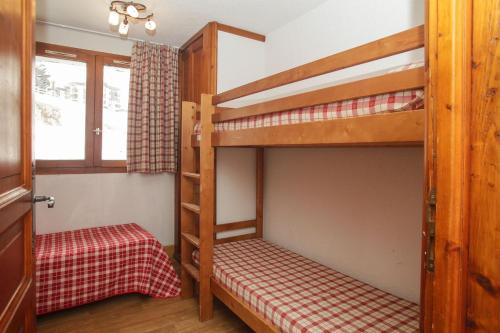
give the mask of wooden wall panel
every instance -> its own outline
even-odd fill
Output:
[[[500,1],[491,1],[475,0],[473,4],[473,47],[471,129],[471,151],[470,216],[468,290],[467,328],[469,332],[500,332],[500,100],[499,96],[500,82]]]
[[[201,103],[201,93],[207,89],[208,82],[206,82],[206,78],[207,74],[204,68],[203,49],[204,49],[203,42],[203,35],[191,46],[192,67],[191,80],[192,78],[191,94],[192,102],[199,104]]]

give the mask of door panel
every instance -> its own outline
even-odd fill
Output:
[[[35,332],[35,303],[34,282],[32,198],[31,160],[31,66],[33,51],[33,2],[29,0],[1,0],[0,5],[0,28],[3,33],[0,42],[0,273],[0,332]]]
[[[2,38],[0,44],[0,69],[1,73],[0,82],[0,91],[2,91],[2,97],[0,100],[0,122],[2,129],[0,132],[0,153],[0,191],[2,192],[20,185],[20,181],[21,165],[20,166],[21,142],[20,132],[21,126],[20,112],[21,104],[21,62],[22,44],[18,42],[22,39],[22,3],[14,0],[0,1],[0,11],[2,19],[0,21],[0,31],[2,31]],[[4,20],[4,15],[8,18]]]
[[[189,100],[201,104],[201,95],[202,91],[207,91],[206,87],[206,83],[203,79],[204,75],[204,70],[203,65],[204,61],[203,56],[203,36],[197,39],[190,48],[191,49],[192,67],[192,75],[191,82],[193,82],[191,94],[192,100]]]
[[[18,285],[20,285],[25,275],[24,264],[23,266],[24,243],[23,226],[22,219],[19,219],[12,224],[4,233],[0,235],[0,267],[9,267],[9,270],[3,271],[2,283],[0,286],[0,308],[5,308],[12,297]]]

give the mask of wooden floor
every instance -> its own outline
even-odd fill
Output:
[[[178,332],[252,332],[244,323],[221,303],[216,302],[214,319],[203,323],[198,322],[198,309],[196,299],[155,299],[140,295],[134,294],[130,295],[118,296],[110,299],[79,307],[38,317],[38,333],[119,333],[154,333],[167,332],[171,333]]]

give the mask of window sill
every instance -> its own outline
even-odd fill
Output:
[[[127,171],[126,167],[44,167],[40,167],[35,169],[35,175],[47,175],[68,174],[87,174],[110,173],[126,173]]]

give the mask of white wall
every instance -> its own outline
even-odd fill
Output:
[[[423,173],[423,148],[357,148],[283,149],[266,149],[264,208],[264,237],[272,241],[394,294],[418,303],[420,284],[420,238]],[[265,46],[265,74],[269,75],[423,23],[423,0],[361,0],[345,1],[329,0],[302,16],[267,35]],[[422,59],[423,51],[417,51],[295,84],[276,90],[272,94],[281,94],[337,81]],[[243,64],[249,63],[245,75],[254,76],[246,82],[260,78],[263,69],[251,67],[252,57],[236,50],[235,57]],[[241,186],[225,187],[218,183],[218,201],[221,196],[242,196],[241,192],[253,192]],[[241,71],[219,71],[219,81],[232,82],[243,75]],[[254,165],[241,166],[240,173],[254,177]],[[261,93],[250,98],[258,99],[267,96]],[[245,202],[240,204],[241,209],[247,209]],[[231,162],[218,160],[218,165]]]
[[[362,0],[340,1],[329,0],[307,13],[267,35],[266,50],[266,71],[268,75],[281,71],[387,36],[419,25],[424,23],[424,0]],[[283,89],[276,89],[275,92],[300,90],[305,87],[315,86],[342,80],[405,64],[423,59],[423,50],[418,50],[383,59],[289,85]]]
[[[244,84],[265,76],[266,57],[265,59],[266,44],[262,42],[228,33],[220,31],[218,33],[218,51],[217,58],[218,62],[217,67],[217,92],[222,92]]]
[[[169,174],[149,176],[143,175],[111,174],[82,174],[80,175],[37,175],[36,180],[36,195],[54,195],[56,199],[56,205],[53,209],[49,209],[44,205],[37,205],[36,215],[37,233],[39,234],[97,226],[135,222],[153,234],[165,245],[174,244],[174,176]],[[126,40],[66,29],[40,24],[36,24],[36,40],[56,44],[117,54],[130,55],[132,42]]]
[[[220,224],[255,219],[256,188],[255,177],[256,154],[254,149],[218,148],[217,153],[217,173],[216,182],[217,198],[216,202],[217,206],[217,223]],[[265,43],[224,32],[218,32],[218,62],[217,91],[221,92],[265,76]],[[217,235],[221,237],[225,237],[254,231],[251,229],[227,232]]]
[[[409,300],[419,301],[420,247],[423,171],[422,148],[307,148],[303,149],[266,149],[264,216],[264,234],[265,238],[342,272]]]
[[[216,212],[217,224],[221,224],[255,219],[256,215],[256,184],[255,179],[256,167],[256,155],[254,149],[231,148],[221,148],[217,150],[217,166],[216,189],[217,193],[216,208]],[[250,228],[242,230],[231,231],[218,234],[218,238],[253,232],[255,228]]]
[[[118,173],[120,174],[95,174],[36,176],[36,194],[52,194],[56,199],[56,205],[51,210],[42,204],[37,205],[36,212],[37,233],[41,234],[87,227],[101,226],[134,222],[140,225],[158,238],[164,245],[173,243],[174,177]]]
[[[37,41],[85,49],[96,51],[125,55],[130,55],[133,42],[129,40],[80,31],[53,26],[41,23],[37,23],[35,33]]]

